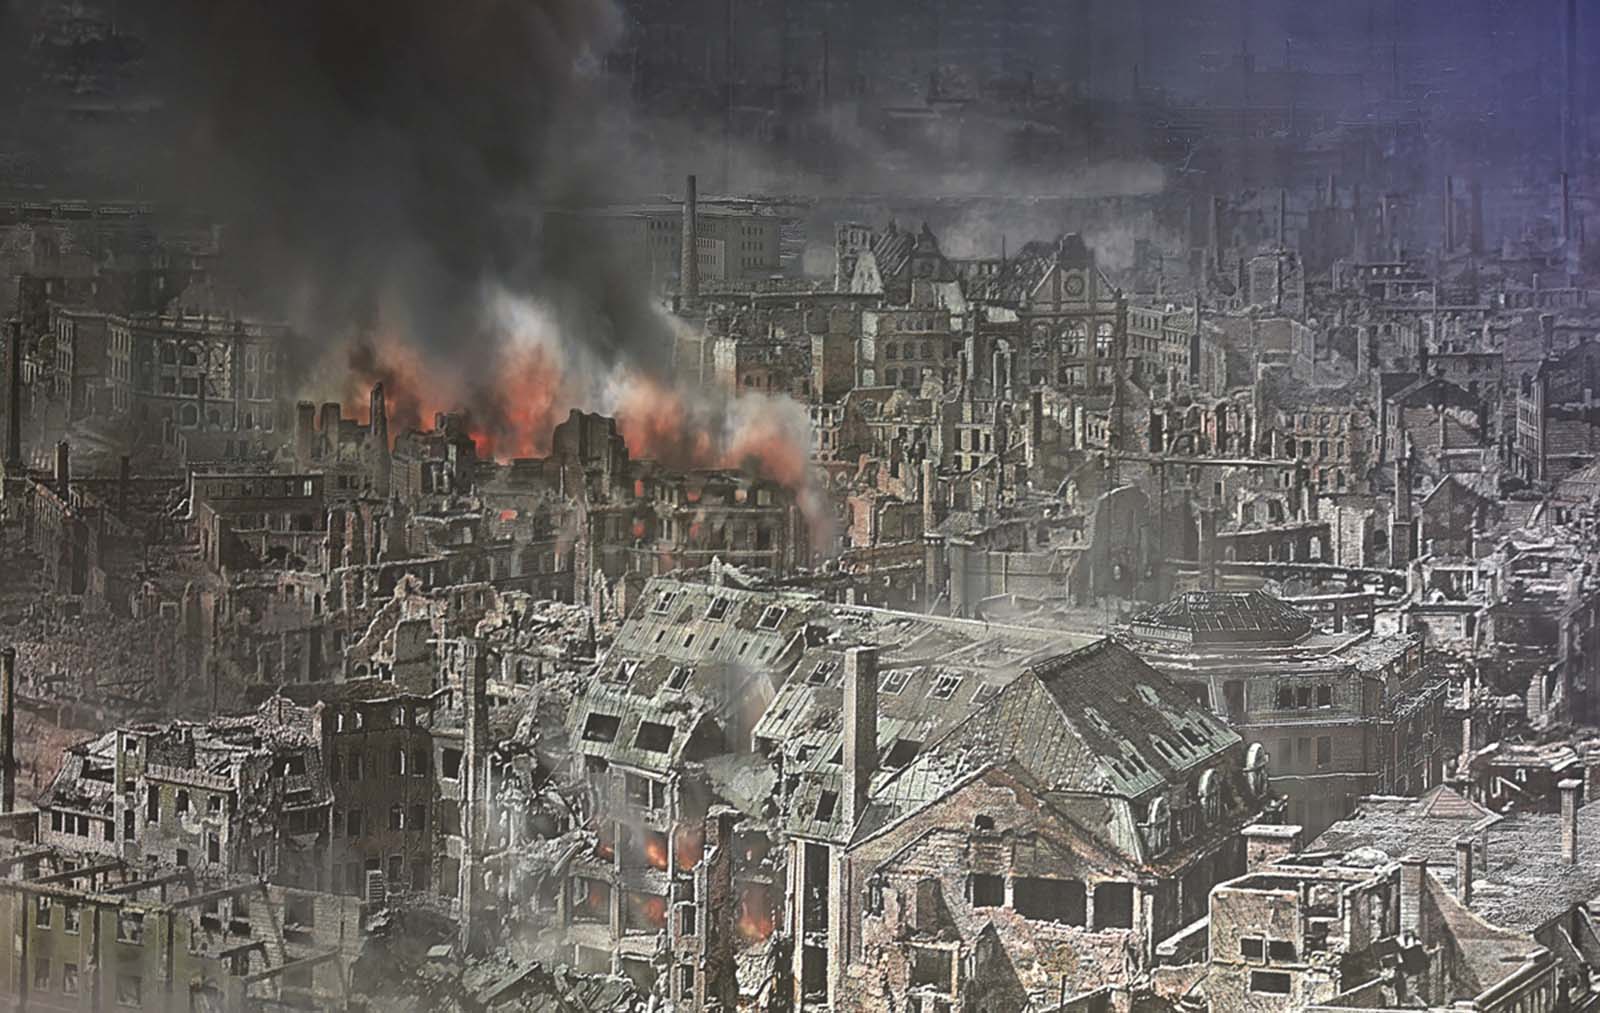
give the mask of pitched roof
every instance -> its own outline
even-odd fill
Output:
[[[1291,644],[1305,637],[1312,629],[1312,618],[1300,609],[1261,591],[1233,592],[1209,591],[1189,591],[1137,614],[1129,625],[1133,635],[1166,641],[1180,641],[1196,644],[1251,643]]]
[[[991,705],[975,711],[873,794],[860,836],[895,822],[988,766],[1015,764],[1047,792],[1138,797],[1186,779],[1192,770],[1206,765],[1239,741],[1239,736],[1125,647],[1107,638],[1034,665],[997,695]]]

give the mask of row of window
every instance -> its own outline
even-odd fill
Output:
[[[80,995],[79,966],[74,962],[62,962],[59,979],[53,974],[52,962],[48,956],[35,957],[33,969],[32,990],[35,994],[47,994],[55,991],[64,996],[74,997]],[[141,1005],[142,995],[142,982],[137,976],[118,974],[116,998],[118,1005],[128,1007],[137,1007]]]
[[[427,808],[424,804],[418,803],[408,807],[399,804],[391,805],[389,812],[389,830],[421,832],[427,829],[428,821]],[[347,837],[359,838],[367,831],[364,820],[365,812],[362,808],[352,808],[343,812],[335,811],[334,819],[335,827],[343,829]]]
[[[1119,928],[1132,929],[1134,922],[1134,884],[1119,882],[1104,882],[1093,885],[1092,926],[1090,922],[1090,890],[1083,881],[1037,877],[1012,877],[1009,904],[1005,876],[975,873],[968,876],[968,898],[973,907],[1010,907],[1025,918],[1099,930]]]
[[[329,776],[332,781],[360,782],[369,771],[376,770],[376,763],[370,762],[374,754],[358,750],[335,750],[330,753]],[[427,747],[416,747],[409,750],[399,745],[390,749],[388,772],[390,776],[399,777],[407,776],[428,777],[431,771],[430,752]],[[459,753],[452,764],[447,760],[443,773],[446,779],[454,780],[459,777]]]

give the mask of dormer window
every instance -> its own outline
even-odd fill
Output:
[[[755,627],[761,630],[776,630],[787,614],[787,608],[775,605],[765,608]]]

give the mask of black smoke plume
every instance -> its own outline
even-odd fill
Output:
[[[358,342],[376,328],[398,329],[413,344],[463,363],[490,353],[495,338],[483,312],[485,286],[538,295],[604,360],[654,323],[641,285],[626,278],[626,265],[590,233],[546,219],[546,208],[605,197],[613,163],[584,138],[612,114],[601,63],[623,26],[607,0],[126,0],[121,15],[149,46],[145,62],[155,86],[171,105],[163,138],[166,166],[149,185],[163,197],[204,208],[226,224],[225,261],[240,287],[308,330],[313,343]]]

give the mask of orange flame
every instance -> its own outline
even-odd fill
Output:
[[[748,943],[757,943],[765,940],[772,934],[774,923],[771,902],[768,892],[764,887],[752,885],[745,888],[740,899],[740,911],[737,927],[742,938]]]
[[[664,928],[666,924],[666,900],[660,896],[635,893],[627,894],[632,923],[653,928]]]
[[[348,352],[344,400],[361,405],[374,382],[384,383],[392,434],[432,427],[435,415],[472,405],[467,427],[481,460],[540,456],[548,452],[552,431],[568,410],[588,400],[577,380],[564,374],[557,352],[547,345],[507,341],[485,380],[465,383],[449,362],[431,358],[392,333],[386,332],[358,341]],[[744,395],[728,404],[725,416],[707,408],[704,399],[648,375],[620,368],[611,387],[616,403],[609,409],[633,459],[653,459],[673,469],[717,468],[740,471],[778,483],[795,493],[820,542],[830,526],[812,482],[808,440],[762,395]]]
[[[653,868],[660,870],[666,870],[668,863],[665,836],[647,830],[644,848],[647,862]]]
[[[676,864],[680,871],[692,871],[702,858],[704,849],[702,829],[689,825],[678,827],[676,834]]]

